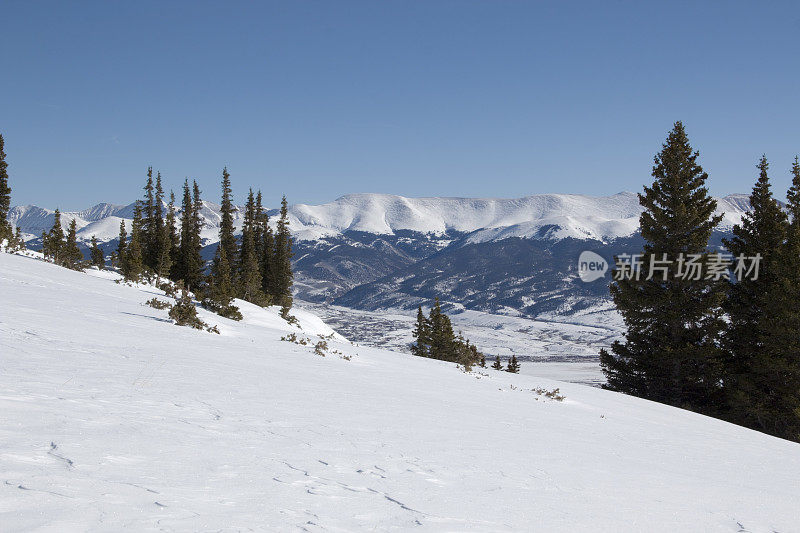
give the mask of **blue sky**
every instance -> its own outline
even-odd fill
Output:
[[[780,197],[789,184],[788,168],[800,145],[800,4],[791,2],[531,2],[513,1],[288,1],[284,2],[3,2],[0,38],[0,131],[5,137],[14,203],[77,209],[102,201],[128,203],[140,194],[147,165],[160,169],[168,186],[178,189],[184,177],[198,178],[207,199],[218,200],[221,168],[228,165],[238,202],[249,185],[263,189],[271,206],[285,193],[292,203],[321,203],[350,192],[378,192],[417,196],[519,196],[547,192],[610,194],[623,190],[639,191],[649,179],[653,159],[674,120],[682,119],[708,173],[713,194],[749,191],[756,176],[756,159],[766,152]]]

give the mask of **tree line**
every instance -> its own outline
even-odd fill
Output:
[[[121,222],[117,249],[112,258],[126,279],[136,281],[143,277],[168,278],[195,294],[204,306],[230,318],[241,319],[240,311],[231,303],[236,297],[261,306],[280,305],[286,319],[293,302],[291,291],[293,276],[291,265],[292,243],[289,227],[287,202],[284,195],[275,231],[271,228],[269,216],[263,205],[261,190],[255,194],[250,188],[244,212],[241,242],[235,235],[234,221],[236,208],[233,203],[230,175],[226,167],[222,171],[219,242],[209,269],[201,256],[204,206],[197,181],[184,180],[181,207],[177,210],[173,191],[164,209],[165,197],[160,172],[153,178],[153,168],[148,168],[143,200],[135,202],[130,237],[127,233],[125,222]]]
[[[800,441],[800,257],[800,161],[796,158],[791,168],[792,184],[788,192],[785,210],[774,197],[768,175],[768,161],[764,155],[757,165],[759,174],[750,196],[751,209],[733,229],[733,236],[722,243],[734,257],[759,257],[758,273],[740,278],[727,275],[693,277],[680,276],[681,262],[669,263],[665,276],[648,279],[638,276],[616,277],[610,286],[611,295],[627,326],[624,339],[601,351],[601,365],[607,379],[605,388],[710,415],[783,438]],[[652,174],[655,181],[638,196],[644,210],[639,220],[645,244],[642,257],[651,261],[695,255],[706,266],[719,261],[719,255],[709,250],[709,239],[722,217],[715,214],[716,204],[705,185],[708,176],[698,162],[699,153],[692,149],[682,123],[677,122],[655,159]]]
[[[167,204],[160,172],[148,167],[143,199],[135,201],[130,236],[124,220],[120,224],[117,249],[112,253],[111,263],[129,282],[170,280],[179,290],[192,291],[204,306],[226,317],[241,319],[241,314],[232,301],[239,298],[260,306],[280,305],[283,318],[291,320],[293,274],[291,264],[293,241],[290,233],[287,202],[284,195],[274,231],[270,223],[270,218],[262,202],[262,193],[250,189],[244,211],[241,240],[236,238],[234,224],[236,208],[233,203],[230,175],[226,167],[222,171],[219,243],[209,269],[201,255],[204,206],[197,181],[184,181],[181,207],[177,209],[175,194],[171,190]],[[88,264],[78,246],[76,220],[72,219],[64,233],[60,209],[55,209],[53,226],[41,235],[43,255],[57,264],[80,271],[89,264],[104,269],[107,261],[94,235],[91,240]],[[0,134],[0,243],[5,241],[8,250],[21,250],[26,247],[19,227],[14,232],[7,220],[11,196],[3,138]],[[161,284],[173,292],[176,287]]]

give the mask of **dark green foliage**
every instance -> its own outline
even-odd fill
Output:
[[[211,278],[209,294],[209,297],[203,301],[203,306],[209,309],[224,317],[239,321],[243,318],[240,311],[232,302],[235,290],[231,277],[231,266],[224,248],[219,247],[217,251],[217,258],[214,273]]]
[[[513,353],[512,356],[508,363],[506,370],[507,372],[514,373],[519,373],[520,369],[520,365],[515,355]]]
[[[484,355],[482,354],[480,354],[480,356],[478,364],[481,368],[486,368],[486,360]]]
[[[680,254],[705,254],[711,233],[721,218],[714,215],[716,204],[705,186],[707,175],[697,162],[698,154],[692,150],[682,124],[676,122],[655,162],[652,173],[655,181],[638,196],[644,211],[640,218],[642,236],[645,240],[643,263],[648,264],[650,256],[661,259],[664,253],[671,262],[665,281],[660,275],[648,281],[644,278],[615,280],[611,285],[611,295],[627,326],[625,341],[612,344],[612,354],[601,350],[601,365],[607,379],[606,388],[672,405],[708,413],[720,407],[722,394],[719,387],[721,372],[719,341],[724,324],[720,307],[724,296],[724,284],[718,281],[685,279],[678,276]]]
[[[428,348],[430,345],[429,323],[422,310],[421,306],[418,307],[417,317],[413,334],[415,342],[411,347],[412,353],[417,356],[428,357]]]
[[[187,289],[184,288],[181,295],[169,311],[169,317],[175,321],[176,325],[183,326],[188,326],[197,329],[203,329],[208,326],[198,317],[195,305],[188,293]]]
[[[242,233],[242,243],[238,265],[239,295],[242,299],[258,305],[267,305],[270,301],[262,291],[262,282],[261,267],[258,260],[256,238],[258,231],[258,219],[254,194],[252,189],[250,189],[245,209]]]
[[[102,270],[105,266],[105,258],[102,250],[98,246],[97,237],[93,235],[91,239],[90,252],[90,260],[92,265]]]
[[[764,156],[758,165],[760,173],[750,198],[753,211],[743,215],[742,224],[734,227],[734,237],[725,243],[733,255],[754,256],[759,253],[762,257],[757,280],[749,276],[731,284],[725,306],[730,322],[724,341],[729,357],[724,384],[730,410],[724,415],[730,420],[779,437],[800,440],[800,310],[798,306],[800,262],[800,236],[796,217],[791,223],[772,194],[767,173],[768,163]],[[800,166],[795,162],[792,188],[788,191],[789,211],[795,215],[800,211]]]
[[[200,252],[202,244],[200,234],[201,227],[200,212],[202,205],[199,188],[195,181],[193,187],[194,199],[186,179],[183,189],[183,200],[182,205],[180,242],[177,262],[173,271],[173,280],[182,280],[187,287],[197,290],[203,278],[203,266]]]
[[[163,271],[161,274],[173,278],[172,270],[178,261],[180,242],[180,235],[177,229],[177,219],[175,207],[175,193],[171,191],[170,196],[170,200],[167,211],[164,230],[168,241],[167,245],[169,249],[169,258],[170,268]]]
[[[157,250],[158,242],[158,235],[156,225],[155,209],[156,203],[152,167],[148,167],[147,172],[147,180],[144,188],[145,194],[145,198],[143,204],[143,208],[140,239],[142,248],[143,258],[143,265],[151,270],[155,270],[155,266],[157,262],[159,254]]]
[[[9,179],[7,171],[8,166],[5,160],[6,156],[4,149],[4,139],[0,133],[0,241],[5,239],[12,240],[12,228],[7,220],[7,216],[10,209],[11,189],[9,185]]]
[[[13,252],[21,251],[26,249],[26,245],[25,241],[21,232],[21,228],[17,225],[15,233],[13,237],[9,243],[9,250]]]
[[[272,295],[274,303],[281,306],[286,309],[286,314],[292,305],[292,297],[291,290],[293,283],[293,274],[291,265],[292,251],[292,240],[289,229],[288,210],[287,202],[284,195],[281,202],[280,217],[277,224],[277,230],[275,236],[274,268],[271,273],[273,277],[273,291]]]
[[[494,363],[492,364],[492,368],[496,370],[502,370],[502,365],[499,356],[496,356]]]
[[[54,262],[59,263],[61,259],[61,255],[64,245],[64,236],[61,224],[61,215],[59,209],[57,208],[54,213],[54,223],[51,229],[48,233],[43,233],[42,237],[43,247],[43,253],[46,257],[51,258]]]
[[[61,253],[59,262],[61,265],[71,269],[80,270],[83,259],[83,255],[78,246],[77,241],[77,228],[75,219],[73,218],[70,222],[68,229],[66,240]]]
[[[440,301],[437,297],[427,319],[423,314],[422,308],[418,306],[417,320],[414,330],[415,343],[410,347],[414,355],[458,363],[468,370],[475,364],[479,363],[483,355],[467,340],[459,333],[457,337],[453,331],[452,324],[449,318],[441,309]]]
[[[167,309],[172,307],[171,304],[166,301],[157,299],[155,296],[146,302],[146,305],[159,310]]]
[[[275,270],[275,241],[274,234],[269,224],[269,217],[262,204],[262,196],[259,190],[256,199],[257,234],[256,234],[259,263],[261,271],[262,283],[262,292],[273,301],[276,291],[274,286],[275,278],[274,274]]]
[[[113,265],[120,269],[120,271],[124,271],[124,266],[127,255],[127,234],[125,222],[123,219],[120,223],[120,230],[118,238],[118,246],[115,255],[112,259],[112,264],[117,263]]]
[[[121,265],[123,275],[126,280],[137,282],[140,280],[144,270],[142,247],[142,229],[143,225],[141,204],[138,200],[135,204],[130,243],[126,246],[125,255]]]
[[[219,247],[223,248],[231,264],[236,264],[238,260],[238,247],[236,238],[234,234],[232,193],[230,177],[226,166],[223,170],[221,205],[221,218],[219,234]]]

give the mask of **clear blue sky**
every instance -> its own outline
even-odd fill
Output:
[[[623,190],[639,191],[649,177],[652,161],[674,120],[682,119],[709,175],[713,194],[750,191],[758,157],[765,152],[772,163],[774,183],[783,198],[791,160],[800,150],[800,2],[614,2],[454,1],[116,2],[49,2],[4,0],[0,13],[0,130],[5,136],[14,203],[77,209],[102,201],[128,203],[139,195],[147,165],[160,169],[168,186],[178,189],[184,177],[198,178],[207,198],[218,201],[222,165],[230,169],[238,203],[247,185],[263,188],[270,206],[285,192],[292,203],[320,203],[350,192],[380,192],[416,196],[518,196],[546,192],[610,194]]]

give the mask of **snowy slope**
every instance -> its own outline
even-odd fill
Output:
[[[799,531],[797,508],[800,446],[698,415],[596,389],[506,373],[464,374],[450,364],[332,341],[330,346],[353,358],[314,355],[309,348],[278,340],[290,327],[272,319],[268,310],[245,309],[246,323],[235,323],[200,313],[220,326],[222,336],[173,326],[164,313],[142,305],[154,291],[115,284],[109,279],[73,272],[27,258],[0,254],[0,530],[70,531],[327,530],[524,531]],[[530,389],[561,387],[565,402],[548,401]],[[306,323],[311,337],[319,327]]]
[[[612,196],[600,197],[560,194],[544,194],[515,199],[413,198],[382,194],[351,194],[322,205],[295,204],[289,208],[290,226],[297,240],[311,240],[340,235],[351,230],[379,235],[392,235],[399,231],[411,231],[419,233],[440,235],[450,231],[473,233],[467,242],[487,242],[512,237],[561,239],[566,238],[605,240],[629,236],[636,232],[641,209],[636,193],[624,192]],[[78,235],[83,240],[89,240],[95,228],[87,225],[108,217],[133,218],[133,204],[126,206],[99,204],[91,208],[76,213],[63,213],[64,228],[73,217],[79,229]],[[9,219],[14,226],[19,225],[26,234],[38,236],[53,225],[52,211],[34,206],[18,206],[11,209]],[[750,204],[746,195],[732,195],[718,200],[718,213],[726,214],[720,229],[727,230],[739,220]],[[205,201],[202,213],[204,221],[203,237],[207,243],[216,242],[220,220],[219,205]],[[235,214],[235,226],[240,230],[242,213],[240,207]],[[98,235],[101,241],[106,240],[107,230]]]

